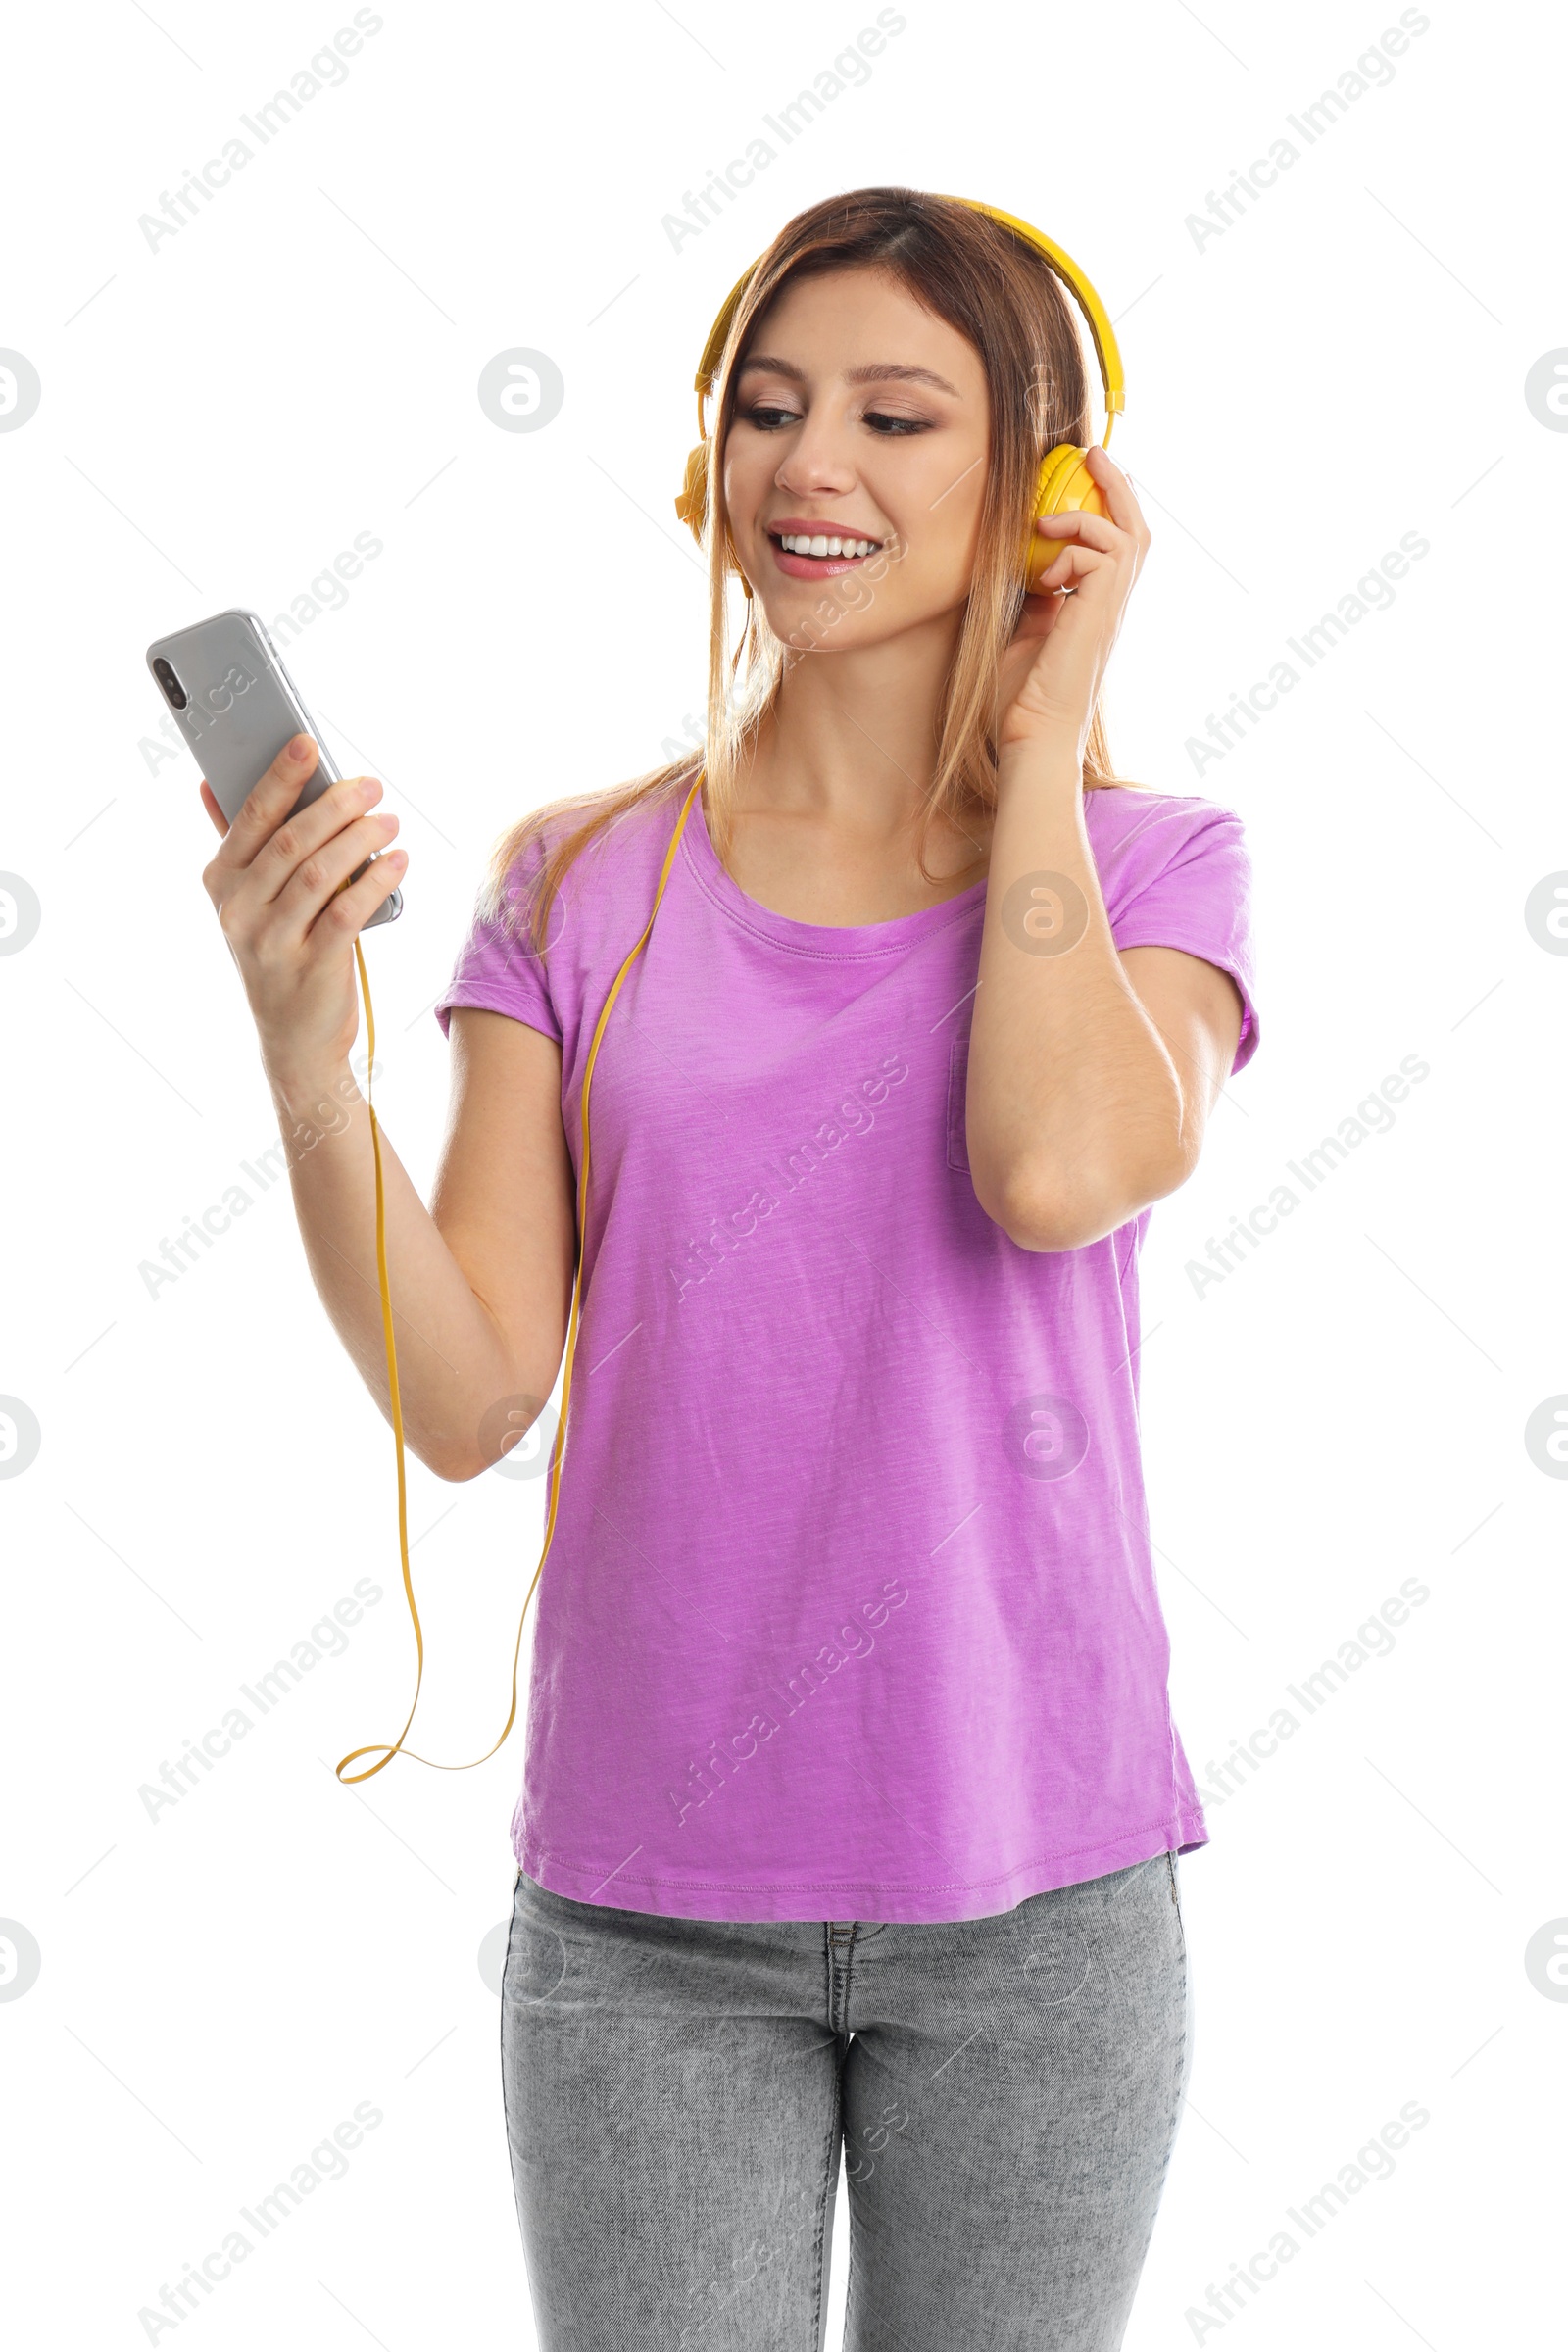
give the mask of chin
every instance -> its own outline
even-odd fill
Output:
[[[758,597],[770,629],[791,655],[857,653],[878,647],[901,632],[878,615],[878,626],[869,626],[865,612],[837,606],[829,596],[820,594],[770,602]]]

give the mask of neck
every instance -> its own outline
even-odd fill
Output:
[[[874,647],[837,653],[825,649],[790,658],[770,718],[760,729],[739,798],[741,809],[814,816],[851,831],[890,838],[906,830],[925,800],[935,772],[940,698],[963,615],[956,610]]]

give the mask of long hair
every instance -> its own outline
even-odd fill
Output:
[[[990,393],[990,452],[974,574],[941,700],[936,766],[917,815],[917,858],[926,880],[925,844],[937,813],[962,830],[966,814],[996,807],[996,683],[1026,594],[1019,557],[1033,513],[1040,463],[1046,451],[1063,441],[1087,446],[1091,431],[1087,377],[1072,301],[1041,255],[1002,223],[958,201],[899,186],[837,195],[802,212],[781,230],[754,270],[723,349],[707,468],[710,625],[706,746],[619,787],[558,799],[513,825],[491,853],[480,904],[492,920],[522,911],[507,893],[508,872],[530,844],[542,852],[527,898],[531,947],[543,948],[552,904],[569,868],[591,842],[635,808],[674,794],[704,768],[712,846],[722,861],[730,848],[737,784],[758,729],[776,704],[788,666],[811,649],[811,639],[789,646],[772,632],[757,597],[747,598],[744,630],[731,652],[729,583],[736,565],[721,487],[737,366],[763,313],[786,286],[839,268],[878,268],[967,339],[981,359]],[[1083,782],[1092,789],[1117,783],[1098,706],[1087,738]],[[584,817],[546,845],[539,838],[550,820],[576,811]]]

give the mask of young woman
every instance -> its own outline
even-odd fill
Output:
[[[1175,1858],[1207,1837],[1174,1723],[1140,1469],[1138,1259],[1151,1206],[1191,1175],[1218,1089],[1255,1051],[1246,844],[1232,812],[1113,781],[1097,698],[1150,537],[1127,477],[1098,449],[1089,464],[1107,510],[1037,525],[1060,549],[1027,598],[1023,565],[1043,451],[1090,439],[1086,378],[1069,301],[1039,251],[983,208],[876,188],[803,213],[760,262],[728,334],[707,474],[714,620],[707,753],[614,793],[557,803],[508,835],[439,1015],[454,1051],[452,1122],[428,1211],[387,1149],[387,1243],[409,1442],[441,1477],[473,1478],[543,1409],[561,1367],[579,1240],[581,1315],[556,1522],[539,1592],[501,2043],[512,2164],[540,2339],[548,2352],[821,2346],[840,2143],[850,2180],[852,2352],[988,2346],[1098,2352],[1121,2344],[1184,2096],[1190,2004]],[[333,893],[396,829],[371,779],[341,784],[284,825],[315,747],[261,781],[205,876],[247,986],[285,1136],[312,1274],[369,1389],[389,1406],[373,1262],[373,1172],[368,1121],[320,1136],[313,1106],[353,1097],[353,936],[402,872],[398,853]],[[584,1066],[614,980],[664,879],[656,920],[615,1000],[593,1069],[586,1230],[575,1219]],[[738,569],[747,612],[742,691],[728,690],[724,618]]]

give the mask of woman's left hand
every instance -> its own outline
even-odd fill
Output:
[[[1108,517],[1076,511],[1038,519],[1036,532],[1062,545],[1025,603],[1014,636],[1002,664],[999,686],[999,748],[1034,741],[1075,744],[1081,761],[1099,693],[1128,600],[1151,543],[1151,533],[1127,478],[1098,444],[1088,450],[1086,464],[1109,510]]]

